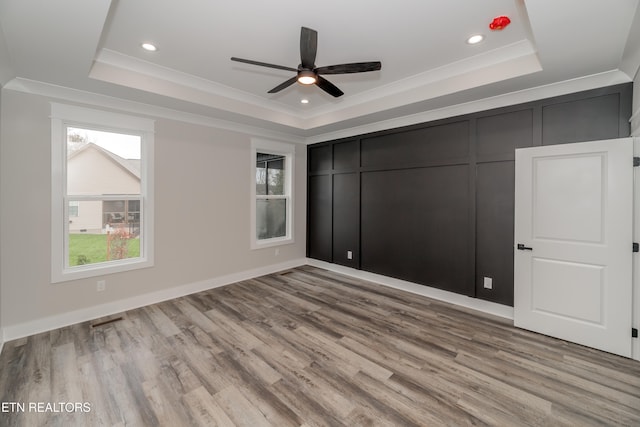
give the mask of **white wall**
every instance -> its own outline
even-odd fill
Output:
[[[0,29],[0,87],[1,87],[12,79],[15,75],[11,67],[11,63],[7,46],[1,26]]]
[[[633,83],[633,97],[632,106],[631,129],[631,136],[640,136],[640,69],[638,69],[635,75]]]
[[[0,353],[4,343],[4,338],[2,316],[2,287],[0,281]],[[2,95],[3,93],[2,86],[0,83],[0,136],[2,133]],[[3,182],[2,173],[2,168],[3,170],[2,162],[0,162],[0,208],[2,205],[2,180]],[[0,229],[0,243],[4,240],[1,227]],[[1,278],[2,272],[2,264],[0,261],[0,276]],[[0,245],[0,260],[2,259],[2,249]],[[1,147],[0,145],[0,159],[3,157]],[[0,36],[0,42],[2,42],[2,36]],[[0,60],[2,57],[0,54]],[[0,211],[0,217],[2,214]]]
[[[279,247],[279,255],[275,256],[275,249],[250,250],[249,222],[250,202],[250,135],[165,119],[156,119],[155,135],[155,267],[105,276],[107,291],[96,293],[96,278],[50,284],[51,199],[50,120],[50,99],[37,95],[5,90],[2,95],[0,146],[0,249],[2,256],[0,261],[1,321],[8,339],[50,327],[57,327],[66,321],[70,323],[128,305],[149,303],[181,292],[219,283],[216,279],[239,277],[284,265],[304,262],[306,214],[306,147],[301,145],[296,148],[295,185],[294,244]]]

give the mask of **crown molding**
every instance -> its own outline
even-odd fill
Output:
[[[259,127],[195,114],[158,106],[126,100],[109,96],[22,78],[15,78],[5,85],[3,89],[43,96],[60,100],[103,108],[140,115],[173,120],[199,125],[242,133],[251,136],[257,136],[268,137],[294,143],[305,143],[304,138],[290,133],[280,132]]]
[[[244,92],[215,82],[106,49],[100,50],[89,74],[91,78],[166,96],[195,104],[218,109],[306,131],[355,118],[384,112],[392,109],[512,78],[537,72],[542,69],[533,45],[526,39],[427,71],[375,89],[341,98],[339,102],[308,110],[294,109],[276,101]]]
[[[426,111],[386,120],[382,120],[332,132],[322,133],[305,137],[285,132],[280,132],[264,128],[195,114],[157,106],[125,100],[118,98],[22,78],[15,78],[5,85],[4,89],[40,95],[62,100],[136,114],[168,119],[215,128],[233,131],[257,137],[266,137],[288,142],[310,144],[349,137],[416,124],[513,105],[566,94],[624,83],[631,81],[627,74],[617,69],[606,72],[504,94],[469,102]],[[631,122],[635,135],[640,127],[640,112],[635,110]]]
[[[494,109],[577,92],[630,82],[629,76],[617,69],[606,72],[508,93],[478,100],[391,119],[312,136],[306,138],[306,143],[310,144],[349,137],[422,123],[451,117]],[[640,117],[635,119],[640,123]]]
[[[337,108],[333,106],[327,106],[314,109],[310,118],[318,120],[325,115],[338,112],[344,117],[343,111],[359,106],[369,106],[367,114],[437,97],[442,95],[456,92],[495,81],[532,73],[542,70],[533,46],[527,39],[448,64],[406,78],[362,93],[351,95]],[[380,104],[379,109],[371,111],[372,104]]]

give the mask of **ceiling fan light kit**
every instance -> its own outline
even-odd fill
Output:
[[[301,64],[296,68],[272,64],[251,60],[234,57],[230,59],[233,61],[282,70],[296,72],[296,76],[289,79],[267,92],[270,93],[277,93],[297,82],[304,85],[310,85],[314,84],[326,92],[335,97],[339,97],[344,94],[340,89],[320,75],[360,73],[365,72],[377,71],[381,69],[381,61],[366,62],[342,64],[320,67],[316,67],[315,62],[317,50],[317,31],[302,26],[300,38],[300,50]]]
[[[300,84],[307,85],[315,84],[318,81],[314,72],[310,70],[302,70],[298,72],[297,80]]]

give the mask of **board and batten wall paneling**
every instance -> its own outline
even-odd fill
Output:
[[[532,107],[526,109],[510,112],[504,112],[477,118],[476,125],[476,146],[477,162],[490,161],[499,161],[504,160],[515,161],[515,149],[527,147],[534,145],[533,138],[533,120],[534,112]]]
[[[345,170],[350,171],[354,171],[358,169],[360,163],[359,142],[357,141],[350,141],[339,143],[333,145],[333,170],[337,171],[341,171]]]
[[[314,227],[307,227],[307,257],[332,262],[332,175],[327,173],[332,170],[332,145],[321,145],[308,148],[307,169],[310,174],[320,173],[319,175],[309,176],[307,184],[308,198],[307,221]]]
[[[360,186],[358,173],[345,173],[333,175],[333,263],[355,268],[359,268],[360,249],[360,230],[358,226],[360,213],[359,186]]]
[[[513,305],[514,291],[513,245],[514,239],[514,196],[515,162],[511,161],[482,163],[477,165],[476,176],[476,297],[489,300],[507,305]],[[492,278],[492,289],[484,289],[484,277]]]
[[[374,169],[404,168],[440,164],[449,164],[459,162],[468,162],[469,158],[468,132],[469,126],[468,120],[442,124],[362,139],[361,156],[361,164],[363,168]]]
[[[318,175],[309,178],[308,195],[308,222],[314,226],[308,228],[308,257],[330,262],[332,261],[332,175]]]
[[[549,100],[542,108],[542,145],[548,145],[625,137],[630,135],[630,120],[632,112],[632,83],[611,87],[620,89],[611,91],[606,88],[598,89]]]
[[[309,149],[308,154],[308,170],[313,173],[323,171],[328,171],[332,169],[332,149],[331,145],[324,145],[326,146],[313,147]]]
[[[477,159],[476,174],[476,234],[475,238],[476,254],[475,288],[477,297],[508,305],[513,305],[513,288],[514,194],[515,164],[515,149],[534,145],[533,126],[533,119],[536,112],[533,107],[509,112],[502,112],[477,118],[475,139]],[[488,289],[484,287],[484,277],[492,278],[492,288]]]
[[[468,231],[469,217],[468,202],[469,198],[468,175],[469,166],[464,165],[367,172],[362,174],[361,193],[362,206],[361,221],[361,265],[364,270],[467,295],[474,291],[468,280],[470,273],[468,262],[468,252],[472,244]]]
[[[515,149],[523,147],[625,137],[630,134],[632,84],[623,84],[396,129],[308,146],[309,164],[309,229],[308,252],[310,257],[410,281],[507,305],[513,305],[513,245],[514,169]],[[359,232],[359,247],[353,251],[354,259],[345,264],[344,253],[355,241]],[[483,277],[493,278],[493,289],[484,289]]]

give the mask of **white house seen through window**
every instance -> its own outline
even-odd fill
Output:
[[[140,173],[141,151],[141,136],[93,130],[85,128],[67,127],[66,176],[66,199],[69,206],[67,237],[67,267],[140,257],[140,221],[141,179]]]
[[[102,114],[89,114],[94,123],[83,123],[79,120],[62,120],[54,116],[52,120],[54,133],[59,133],[58,138],[53,137],[54,155],[54,173],[53,214],[61,218],[54,219],[52,280],[58,281],[138,268],[151,264],[150,226],[146,223],[151,220],[151,201],[148,196],[150,185],[149,163],[151,155],[149,133],[144,130],[114,128],[113,123],[120,123],[119,117],[105,112],[108,124],[99,120]],[[75,119],[77,114],[82,117],[94,111],[71,107],[62,109]]]

